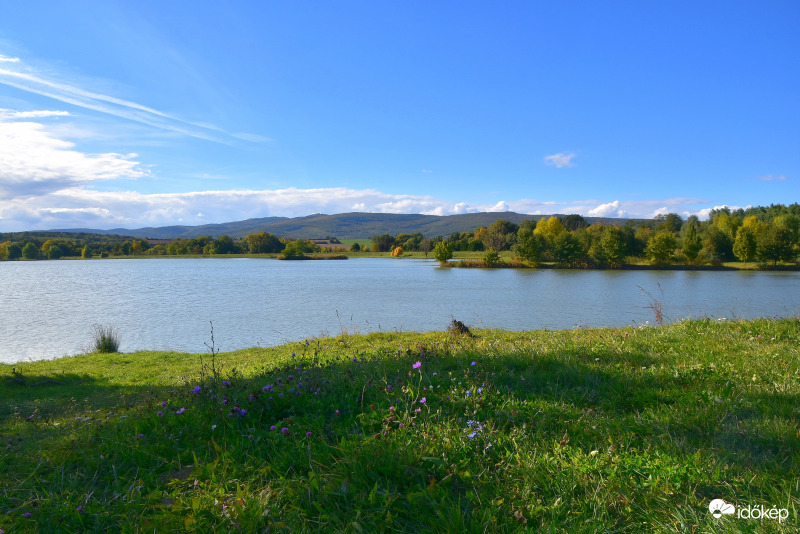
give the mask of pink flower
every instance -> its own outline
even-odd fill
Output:
[[[412,365],[413,369],[417,369],[421,367],[422,365],[423,364],[419,361],[418,361]]]
[[[422,404],[425,404],[426,402],[426,397],[422,397],[419,402]]]

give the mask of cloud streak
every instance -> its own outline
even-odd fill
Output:
[[[83,108],[147,125],[152,127],[217,143],[230,144],[237,140],[252,142],[260,142],[269,141],[266,137],[245,133],[230,133],[214,125],[187,121],[144,105],[112,96],[86,90],[76,85],[52,80],[8,66],[0,68],[0,83],[20,90],[54,99],[58,101]],[[5,58],[4,62],[12,62],[10,58]],[[19,63],[19,58],[13,58],[15,63]]]

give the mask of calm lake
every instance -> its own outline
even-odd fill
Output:
[[[649,294],[663,302],[664,319],[672,321],[688,317],[745,318],[796,315],[800,312],[800,272],[592,271],[568,270],[496,270],[440,268],[434,260],[384,259],[352,259],[345,261],[280,261],[272,259],[166,259],[0,262],[0,362],[9,363],[79,354],[91,345],[93,324],[112,326],[120,333],[122,352],[148,349],[205,352],[212,322],[216,346],[223,351],[278,344],[321,336],[379,331],[428,331],[445,329],[453,317],[472,327],[513,330],[636,325],[655,322]]]

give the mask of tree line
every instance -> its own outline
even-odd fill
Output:
[[[500,264],[501,252],[512,251],[517,261],[533,265],[546,262],[573,268],[618,268],[630,263],[716,265],[735,260],[770,265],[796,262],[800,253],[800,203],[732,210],[725,208],[712,210],[707,220],[701,221],[695,215],[685,219],[672,212],[647,221],[632,221],[619,225],[597,223],[591,225],[580,215],[553,216],[524,221],[519,225],[503,220],[470,232],[453,233],[449,236],[427,237],[420,233],[380,234],[372,237],[368,246],[352,245],[351,251],[397,252],[419,251],[443,261],[452,258],[454,251],[483,251],[483,263],[490,266]],[[207,236],[169,241],[140,239],[119,235],[24,232],[0,234],[0,260],[80,258],[119,256],[154,255],[282,254],[287,257],[322,251],[322,247],[309,240],[290,240],[264,232],[252,233],[238,240],[225,235],[214,238]],[[335,238],[327,237],[328,242],[339,243]]]
[[[417,234],[379,235],[372,238],[372,251],[391,251],[398,247],[405,251],[432,251],[441,262],[451,258],[454,251],[484,251],[483,262],[491,266],[500,263],[500,252],[512,250],[516,260],[534,265],[544,262],[551,262],[563,267],[580,268],[619,268],[626,264],[646,262],[653,264],[717,265],[738,260],[745,263],[756,262],[763,265],[796,262],[800,253],[800,204],[778,205],[731,210],[726,208],[712,210],[707,220],[701,221],[694,215],[684,220],[679,214],[669,213],[648,221],[629,221],[624,225],[590,224],[580,215],[553,216],[540,219],[524,221],[519,225],[500,219],[488,227],[481,227],[472,232],[454,233],[449,236],[429,239]]]

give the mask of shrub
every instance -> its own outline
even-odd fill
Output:
[[[94,343],[94,351],[102,353],[114,353],[118,352],[120,342],[118,332],[114,328],[110,326],[94,325],[94,331],[93,335]]]

